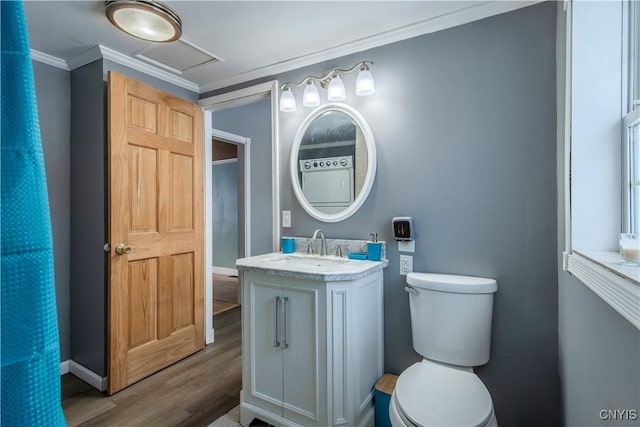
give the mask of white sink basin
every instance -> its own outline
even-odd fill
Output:
[[[320,267],[329,266],[335,264],[341,264],[350,262],[351,260],[344,258],[333,256],[305,255],[306,254],[283,254],[284,256],[279,260],[274,261],[277,262],[293,263],[313,267]]]
[[[236,265],[240,271],[248,271],[265,272],[283,276],[312,280],[332,281],[345,280],[350,280],[367,275],[388,265],[388,260],[376,261],[370,261],[354,260],[333,256],[308,255],[299,253],[285,254],[278,252],[251,257],[238,259]]]

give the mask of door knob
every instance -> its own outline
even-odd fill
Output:
[[[131,251],[131,247],[124,243],[118,243],[115,249],[117,254],[120,255],[125,255],[130,253]]]

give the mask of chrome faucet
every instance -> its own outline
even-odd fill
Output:
[[[321,244],[320,255],[322,256],[326,256],[327,254],[327,247],[324,232],[319,229],[314,232],[312,239],[316,240],[319,234],[321,238]]]

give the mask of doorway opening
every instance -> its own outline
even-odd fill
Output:
[[[240,307],[240,292],[237,269],[235,265],[236,259],[251,252],[250,211],[247,207],[251,200],[250,181],[250,138],[222,131],[218,129],[213,129],[212,150],[213,159],[211,167],[212,171],[212,190],[213,254],[212,258],[213,278],[213,316]]]
[[[237,257],[246,257],[278,250],[280,237],[279,194],[278,101],[277,96],[278,84],[276,80],[200,100],[200,104],[205,110],[205,141],[211,142],[216,138],[228,143],[235,144],[238,150],[237,166],[238,170],[238,243]],[[205,317],[206,345],[214,342],[214,321],[213,316],[214,286],[214,245],[213,166],[214,155],[213,143],[206,143],[205,148],[205,225],[205,259],[210,262],[205,263]],[[266,125],[260,133],[260,137],[254,137],[252,133],[244,131],[247,120],[239,114],[239,119],[231,119],[229,111],[254,107],[262,109],[261,118]],[[233,276],[233,272],[222,270],[227,277]],[[238,304],[240,304],[240,287],[237,287],[238,297]],[[250,184],[242,195],[245,182]]]

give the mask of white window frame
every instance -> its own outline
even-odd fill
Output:
[[[640,150],[639,146],[632,147],[632,128],[636,127],[636,138],[640,137],[640,80],[640,44],[640,16],[640,4],[636,1],[624,2],[626,8],[627,26],[622,30],[629,34],[627,46],[623,44],[623,49],[627,51],[628,73],[623,80],[627,83],[624,89],[626,109],[627,114],[623,117],[623,145],[624,155],[623,164],[624,168],[623,183],[623,230],[628,233],[640,233],[640,213],[634,210],[638,204],[634,202],[634,198],[640,196],[632,191],[633,187],[640,187],[640,170],[636,170],[635,158],[640,155]]]
[[[619,79],[621,85],[615,85],[615,74],[607,74],[608,84],[620,88],[617,107],[614,96],[604,99],[592,100],[603,94],[590,93],[589,76],[585,79],[585,64],[592,63],[596,67],[607,67],[584,55],[603,48],[595,43],[586,43],[593,33],[583,31],[594,16],[597,24],[613,26],[608,28],[610,40],[625,39],[628,34],[630,20],[625,23],[623,17],[629,17],[629,2],[593,2],[575,0],[566,3],[566,63],[564,76],[558,76],[565,81],[564,121],[565,165],[565,251],[563,255],[563,267],[592,290],[633,325],[640,330],[640,267],[623,266],[617,248],[617,234],[611,230],[629,231],[631,224],[629,212],[630,180],[629,165],[633,160],[628,149],[627,128],[622,126],[634,123],[638,120],[640,108],[628,113],[633,104],[629,96],[634,85],[629,63],[637,68],[638,59],[630,55],[630,46],[624,44],[620,46],[621,61],[613,69],[620,68]],[[594,138],[589,133],[591,125],[596,132],[607,129],[617,110],[621,133],[603,133]],[[609,176],[602,174],[603,180],[595,179],[590,183],[584,178],[598,166],[610,170]],[[585,191],[592,184],[596,185],[595,192],[599,203],[588,203]],[[614,14],[606,18],[597,16],[602,11],[588,10],[591,6],[598,8],[598,4],[613,7],[605,12]],[[607,116],[602,123],[594,125],[588,122],[590,118],[599,119],[600,111]],[[617,165],[603,163],[615,159],[615,152],[624,159]],[[617,24],[613,18],[621,6],[623,11]],[[602,201],[614,200],[616,206],[610,206]],[[606,224],[595,224],[601,216]],[[606,71],[601,76],[595,71],[593,79],[606,75]],[[588,210],[595,206],[597,211],[595,215]],[[585,94],[593,98],[586,103],[581,103],[588,98]],[[625,34],[616,33],[618,27]],[[610,55],[607,60],[611,60],[617,55]],[[597,157],[601,153],[607,154],[601,158]],[[587,37],[579,40],[573,37]],[[607,105],[597,105],[598,101]],[[615,183],[616,169],[618,178]]]
[[[633,188],[640,188],[640,170],[636,170],[637,168],[634,159],[640,155],[640,146],[637,142],[633,147],[632,137],[635,136],[636,140],[640,138],[640,108],[636,107],[634,111],[629,112],[623,119],[623,128],[624,154],[623,199],[624,203],[623,208],[624,217],[623,222],[625,232],[638,234],[640,231],[640,213],[635,210],[638,204],[635,198],[640,196],[639,190],[634,193]],[[631,130],[635,127],[635,131]]]

